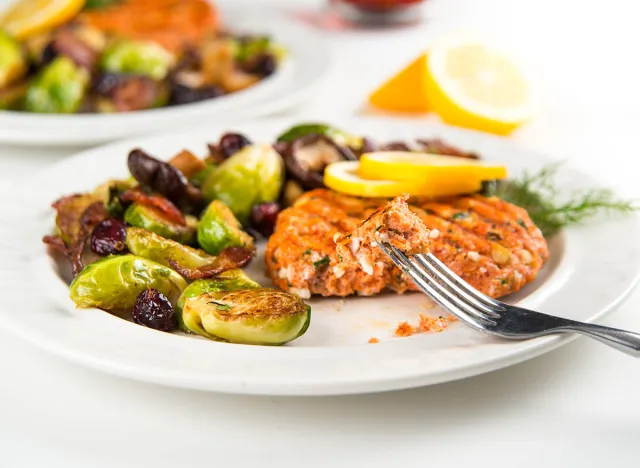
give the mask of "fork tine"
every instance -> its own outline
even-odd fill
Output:
[[[441,272],[445,276],[468,294],[472,296],[476,299],[494,310],[498,309],[501,311],[506,311],[506,307],[500,302],[480,292],[464,281],[442,262],[432,254],[419,254],[418,256],[423,258]]]
[[[504,307],[500,306],[489,305],[484,301],[482,301],[477,295],[471,294],[474,289],[451,271],[443,271],[431,262],[429,258],[423,254],[413,255],[413,259],[431,275],[453,293],[466,302],[471,304],[476,308],[493,318],[499,318],[500,316],[496,309],[504,310]]]
[[[383,242],[379,242],[378,245],[402,271],[409,275],[420,289],[431,298],[439,305],[454,315],[465,324],[477,330],[483,330],[482,320],[475,316],[471,316],[460,308],[439,292],[431,285],[432,281],[425,279],[425,274],[410,262],[405,255],[397,256],[390,248],[391,246]]]
[[[420,264],[416,266],[416,262],[409,258],[399,250],[393,246],[389,245],[390,250],[397,256],[399,256],[404,259],[421,273],[430,284],[432,288],[436,290],[459,308],[465,312],[472,315],[487,324],[493,324],[492,317],[491,317],[479,310],[475,303],[470,303],[461,298],[437,281],[437,275],[432,274],[433,268],[424,269]]]

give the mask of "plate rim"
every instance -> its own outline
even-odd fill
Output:
[[[436,375],[420,374],[387,380],[382,380],[378,377],[371,381],[363,379],[356,383],[352,382],[328,384],[324,386],[311,388],[302,384],[285,384],[279,383],[258,385],[250,382],[217,382],[213,385],[209,379],[199,380],[183,376],[177,380],[175,376],[168,376],[152,372],[145,372],[136,367],[130,368],[90,356],[80,355],[72,350],[66,349],[54,341],[48,340],[21,328],[15,322],[3,320],[0,325],[29,342],[54,354],[83,365],[125,377],[170,386],[230,393],[272,395],[329,395],[365,393],[393,390],[440,383],[465,378],[503,368],[532,358],[554,349],[575,339],[576,335],[559,335],[540,338],[520,343],[529,343],[522,348],[469,367],[465,365],[450,368]],[[147,141],[160,141],[168,135],[155,135],[141,137],[135,137],[86,150],[64,159],[34,178],[43,177],[55,167],[72,166],[77,161],[92,155],[106,154],[125,147],[144,146]],[[635,267],[633,277],[629,278],[623,290],[603,308],[592,315],[590,321],[596,321],[612,312],[628,297],[640,280],[640,268]],[[299,116],[258,120],[252,120],[236,124],[243,127],[265,126],[273,128],[300,121]],[[335,120],[346,126],[349,121],[362,121],[395,122],[394,126],[405,122],[415,126],[417,122],[415,119],[391,119],[383,117],[355,117]],[[480,133],[454,128],[455,132],[475,134],[482,139],[493,139],[518,147],[516,142]],[[186,135],[200,133],[204,127],[169,133],[169,138],[174,139]],[[452,128],[441,124],[427,123],[430,130],[436,132],[440,129]],[[214,133],[223,128],[224,124],[215,124],[215,130],[208,126],[208,132]],[[540,155],[537,151],[521,148],[529,153]],[[577,170],[572,165],[568,165],[573,171]]]

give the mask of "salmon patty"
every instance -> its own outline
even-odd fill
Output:
[[[475,195],[452,197],[438,200],[410,198],[408,210],[402,206],[405,198],[393,200],[385,218],[382,208],[389,200],[353,197],[324,189],[317,189],[302,195],[293,206],[283,211],[278,218],[274,233],[268,241],[266,253],[266,270],[276,286],[304,297],[315,295],[329,296],[372,295],[387,289],[400,293],[417,288],[410,279],[379,252],[368,251],[367,256],[376,255],[374,260],[363,261],[353,249],[355,242],[373,247],[371,234],[379,225],[396,236],[389,239],[408,254],[430,251],[476,289],[492,297],[500,297],[516,291],[534,279],[548,258],[548,249],[546,241],[525,210],[495,197]],[[401,248],[400,236],[411,240]],[[392,218],[396,224],[395,228],[389,224]],[[417,218],[425,226],[417,226]]]

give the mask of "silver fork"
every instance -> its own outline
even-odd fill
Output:
[[[486,333],[514,340],[528,339],[552,334],[574,332],[593,338],[618,350],[635,357],[640,357],[640,334],[613,328],[566,319],[533,311],[501,302],[482,294],[459,277],[432,254],[419,254],[410,258],[387,242],[378,242],[379,246],[401,270],[411,277],[416,285],[439,305],[464,323],[473,328]]]

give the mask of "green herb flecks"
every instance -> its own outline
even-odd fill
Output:
[[[329,266],[330,262],[330,260],[329,256],[324,256],[323,258],[313,263],[314,268],[319,269],[317,268]]]
[[[537,174],[524,173],[520,179],[503,181],[497,184],[486,187],[486,195],[494,195],[508,202],[526,209],[534,224],[540,228],[544,236],[552,236],[564,227],[580,224],[602,211],[609,212],[630,213],[640,208],[636,202],[617,199],[611,190],[599,188],[574,192],[563,200],[560,196],[555,180],[556,175],[560,164],[552,164],[542,168]]]

